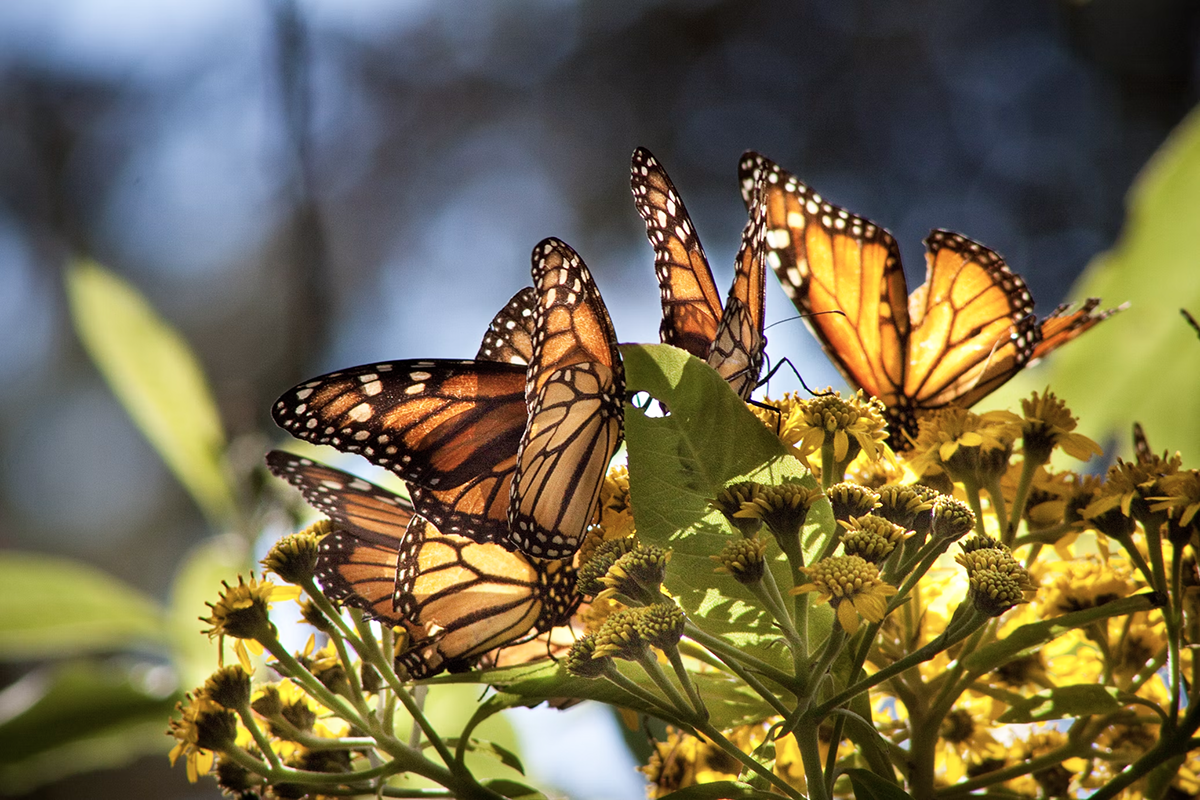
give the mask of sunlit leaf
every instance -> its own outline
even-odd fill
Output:
[[[81,260],[68,269],[66,285],[75,327],[90,356],[136,424],[213,523],[228,521],[234,507],[233,494],[223,467],[225,435],[203,371],[187,343],[147,303],[135,289],[93,261]]]
[[[855,800],[913,800],[912,796],[906,792],[894,783],[867,770],[861,769],[850,769],[846,771],[853,787]]]
[[[1123,705],[1118,698],[1120,693],[1117,689],[1096,684],[1078,684],[1058,687],[1040,692],[1016,702],[996,720],[1002,723],[1024,723],[1041,722],[1099,714],[1111,714],[1121,709]]]
[[[1128,301],[1131,307],[1049,356],[1043,365],[1022,374],[981,406],[1015,408],[1017,399],[1049,384],[1080,418],[1080,431],[1108,447],[1115,442],[1123,453],[1131,452],[1130,423],[1140,420],[1155,451],[1181,450],[1186,464],[1200,462],[1200,340],[1178,312],[1183,307],[1200,314],[1200,238],[1196,234],[1196,221],[1200,219],[1200,108],[1189,115],[1145,167],[1129,194],[1126,222],[1117,246],[1095,258],[1068,296],[1074,298],[1101,297],[1106,308]]]
[[[721,514],[708,505],[730,482],[749,479],[775,484],[786,478],[798,478],[808,488],[818,487],[810,473],[750,411],[713,369],[679,349],[663,345],[627,345],[622,347],[629,391],[642,391],[666,405],[670,413],[664,417],[651,417],[629,404],[625,407],[633,513],[640,540],[673,549],[666,585],[687,613],[704,621],[704,628],[765,659],[778,660],[787,656],[772,618],[747,589],[727,575],[713,573],[716,565],[709,557],[718,554],[735,533]],[[833,530],[832,510],[824,499],[811,510],[803,533],[806,559],[810,562]],[[778,546],[772,543],[768,553],[777,584],[784,593],[793,586],[789,568]],[[809,620],[817,640],[830,625],[830,616],[823,611]]]
[[[149,753],[166,753],[171,741],[164,734],[166,722],[176,699],[169,670],[160,681],[154,678],[156,671],[168,668],[132,662],[104,662],[82,661],[33,672],[4,690],[0,719],[0,795],[12,796],[75,773],[121,766]]]
[[[165,649],[170,640],[164,611],[156,602],[136,589],[97,569],[76,561],[32,553],[9,552],[0,556],[0,659],[31,659],[126,649],[132,646],[151,644]]]
[[[778,800],[781,795],[776,792],[771,792],[758,789],[748,784],[737,781],[719,781],[694,785],[661,796],[662,800]]]
[[[546,797],[545,794],[523,783],[507,779],[493,779],[482,782],[483,786],[512,800],[535,800]]]
[[[567,699],[588,699],[657,716],[682,727],[687,724],[686,720],[666,717],[655,712],[638,698],[606,680],[571,677],[560,665],[553,662],[540,663],[444,675],[431,679],[429,684],[471,683],[491,685],[501,692],[488,700],[489,705],[481,715],[490,717],[500,710],[521,706],[532,706],[545,701],[555,702]],[[691,676],[710,713],[710,722],[719,729],[726,729],[762,720],[772,713],[771,708],[740,681],[717,673],[709,672]],[[617,668],[628,678],[653,695],[661,694],[640,668],[628,662],[617,661]]]
[[[1112,601],[1096,607],[1066,614],[1050,619],[1020,626],[1001,641],[993,642],[978,649],[963,658],[963,664],[971,673],[980,674],[996,669],[1013,660],[1032,653],[1047,643],[1074,629],[1086,627],[1112,617],[1123,616],[1150,610],[1156,607],[1151,594],[1141,594]]]

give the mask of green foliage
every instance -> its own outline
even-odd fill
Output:
[[[208,517],[217,526],[231,520],[236,504],[224,467],[225,434],[203,370],[188,345],[129,285],[93,261],[81,260],[68,269],[66,285],[75,327],[86,349],[129,414]]]
[[[1130,453],[1130,422],[1141,421],[1153,448],[1179,450],[1188,464],[1200,461],[1200,341],[1178,312],[1185,307],[1196,316],[1200,309],[1200,238],[1196,234],[1196,221],[1200,219],[1200,109],[1185,119],[1143,170],[1129,195],[1125,228],[1115,248],[1095,258],[1069,296],[1076,298],[1100,296],[1108,308],[1127,301],[1130,307],[1048,358],[1045,367],[1025,371],[988,402],[989,407],[1015,406],[1017,399],[1050,384],[1081,420],[1081,432],[1103,444],[1115,440],[1123,453]]]
[[[1003,639],[983,646],[964,657],[963,664],[972,673],[981,674],[997,668],[1013,660],[1030,654],[1072,629],[1084,628],[1110,618],[1124,616],[1153,609],[1155,605],[1151,595],[1143,594],[1109,602],[1097,607],[1061,615],[1052,619],[1024,625],[1018,628]]]
[[[705,631],[722,635],[761,658],[777,661],[787,655],[777,646],[778,634],[771,616],[747,589],[731,578],[715,576],[712,556],[718,554],[730,536],[738,535],[719,512],[708,505],[725,486],[744,479],[776,484],[787,478],[799,479],[807,488],[819,488],[809,472],[749,410],[714,370],[681,350],[663,345],[624,345],[622,349],[629,391],[644,391],[670,409],[665,417],[652,417],[627,403],[625,422],[628,442],[631,500],[638,536],[644,542],[671,548],[673,553],[665,584],[687,613],[704,622]],[[810,564],[834,530],[832,510],[824,499],[810,513],[802,536],[806,561]],[[767,553],[777,584],[785,590],[793,584],[789,567],[778,546],[772,543]],[[832,617],[822,615],[825,632]]]
[[[1115,713],[1123,707],[1116,690],[1096,684],[1077,684],[1053,688],[1017,701],[996,720],[1002,723],[1022,723],[1043,722],[1083,716]]]
[[[870,771],[861,769],[850,769],[845,772],[853,787],[855,800],[913,800],[911,795],[893,783]]]
[[[607,680],[592,680],[570,676],[559,664],[544,662],[440,676],[430,680],[430,684],[463,683],[485,683],[500,691],[481,706],[477,716],[489,716],[507,708],[536,705],[542,702],[560,702],[564,700],[591,700],[655,715],[661,714],[655,709],[651,709],[639,698]],[[710,713],[713,724],[723,729],[759,721],[770,715],[770,708],[742,683],[720,674],[707,673],[692,676]],[[617,662],[617,668],[622,674],[648,691],[653,691],[654,685],[643,672],[627,662]],[[685,727],[687,723],[681,719],[667,719],[674,724]]]
[[[90,653],[116,651],[149,645],[164,651],[171,638],[165,614],[154,601],[133,588],[88,565],[65,559],[30,553],[9,552],[0,556],[0,659],[17,660],[74,656]]]
[[[24,709],[7,712],[0,727],[0,795],[22,794],[41,784],[77,772],[114,766],[153,751],[165,752],[164,724],[177,698],[154,690],[153,667],[142,664],[135,670],[125,661],[81,660],[35,670],[5,692],[10,702],[20,696],[25,702]]]

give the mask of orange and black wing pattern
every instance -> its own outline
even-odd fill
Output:
[[[298,438],[364,456],[373,464],[389,469],[411,485],[416,511],[446,532],[461,532],[487,542],[505,539],[508,486],[526,421],[525,394],[526,369],[518,365],[486,361],[431,360],[386,362],[346,369],[307,381],[286,392],[272,409],[275,422]]]
[[[660,162],[645,147],[634,150],[631,167],[631,185],[636,207],[645,224],[647,236],[655,252],[655,267],[662,303],[661,341],[678,347],[702,359],[719,372],[745,400],[757,385],[765,353],[764,318],[765,277],[763,263],[764,251],[757,212],[752,208],[735,265],[735,278],[723,308],[704,251],[684,203]]]
[[[631,187],[637,211],[644,221],[648,237],[655,253],[655,271],[658,279],[662,305],[660,341],[680,348],[704,360],[715,338],[722,314],[721,300],[699,237],[683,202],[663,167],[647,149],[638,147],[633,153],[631,165]]]
[[[1073,314],[1060,307],[1039,325],[1033,313],[1033,301],[1024,281],[1007,267],[1000,254],[959,234],[937,229],[927,238],[927,280],[909,296],[896,242],[889,232],[874,223],[827,202],[806,185],[761,155],[747,152],[740,165],[744,198],[749,205],[754,187],[765,193],[767,260],[828,355],[851,385],[879,398],[886,406],[895,444],[915,434],[920,415],[952,403],[966,407],[985,397],[1030,363],[1085,331],[1114,312],[1093,313],[1099,301],[1091,300]]]
[[[524,366],[528,364],[533,354],[534,318],[534,307],[536,295],[532,287],[526,287],[512,297],[491,322],[475,358],[479,361],[491,361]]]
[[[360,608],[374,618],[398,625],[402,619],[395,609],[395,596],[398,555],[410,523],[415,518],[412,506],[403,498],[383,488],[338,469],[282,451],[271,451],[265,459],[270,471],[299,490],[310,505],[334,522],[334,530],[321,539],[315,575],[328,597],[339,604]]]
[[[604,474],[623,437],[624,373],[611,320],[588,269],[574,250],[557,239],[546,239],[534,249],[532,271],[537,297],[534,354],[529,367],[527,386],[528,424],[520,445],[509,510],[510,543],[518,549],[537,558],[555,559],[573,555],[595,514]]]
[[[426,634],[416,636],[399,660],[412,676],[420,679],[443,669],[454,671],[472,666],[481,656],[502,647],[526,641],[569,621],[581,598],[574,590],[575,572],[570,561],[537,561],[493,544],[481,544],[460,536],[442,534],[418,518],[411,527],[397,558],[396,593],[398,612]]]

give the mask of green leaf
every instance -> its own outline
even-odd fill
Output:
[[[520,758],[512,751],[495,743],[482,740],[472,739],[464,740],[458,737],[444,739],[448,747],[457,748],[461,742],[464,752],[480,753],[492,756],[506,766],[522,774],[525,772]]]
[[[234,496],[222,464],[226,441],[220,419],[200,364],[182,337],[164,321],[132,287],[91,260],[79,260],[67,272],[66,286],[75,327],[86,350],[134,421],[208,517],[215,525],[229,520],[234,512]]]
[[[538,790],[525,784],[508,779],[494,779],[481,782],[482,785],[495,792],[513,800],[536,800],[547,796]]]
[[[146,644],[166,648],[170,640],[164,612],[152,599],[130,586],[90,566],[71,560],[31,553],[10,552],[0,555],[0,659],[21,660],[76,655],[90,652],[119,650]]]
[[[81,661],[33,672],[5,690],[6,707],[19,700],[20,710],[7,707],[0,717],[0,795],[20,794],[70,774],[123,765],[155,751],[165,758],[172,742],[163,734],[176,697],[153,691],[153,681],[147,679],[157,668],[149,664]]]
[[[894,783],[866,769],[848,769],[844,774],[848,776],[853,787],[855,800],[913,800],[912,796],[906,792]]]
[[[1128,615],[1157,608],[1150,594],[1139,594],[1089,609],[1070,613],[1048,620],[1029,624],[1019,627],[1003,640],[986,645],[967,656],[963,660],[963,664],[968,671],[974,674],[982,674],[995,669],[1011,661],[1032,653],[1048,642],[1074,629],[1081,628],[1112,617]]]
[[[1124,706],[1117,698],[1120,690],[1095,684],[1079,684],[1058,687],[1042,691],[1018,701],[1001,715],[997,721],[1004,723],[1026,723],[1039,722],[1099,714],[1115,713]]]
[[[210,614],[211,609],[204,603],[217,601],[223,580],[236,584],[237,575],[247,573],[251,566],[249,549],[244,540],[231,534],[208,538],[192,549],[181,565],[172,584],[170,614],[174,660],[184,687],[199,686],[215,670],[218,663],[218,643],[202,633],[209,626],[199,619]]]
[[[762,659],[785,665],[786,655],[773,619],[746,588],[727,575],[717,574],[711,556],[718,554],[732,535],[737,535],[719,512],[708,505],[726,485],[743,479],[777,484],[785,478],[798,478],[807,488],[819,487],[809,472],[747,408],[710,366],[674,347],[662,345],[626,345],[621,347],[630,392],[644,391],[670,409],[666,417],[654,418],[627,403],[625,416],[633,513],[640,540],[673,549],[665,585],[691,617],[703,620],[705,629]],[[810,563],[835,528],[829,503],[823,500],[810,511],[803,535],[805,557]],[[778,547],[772,543],[770,567],[782,592],[792,587],[790,568]],[[810,616],[810,631],[819,638],[831,626],[831,615],[823,612]]]
[[[486,717],[506,708],[535,705],[547,701],[558,704],[565,700],[593,700],[613,706],[631,709],[654,716],[681,727],[688,727],[686,720],[666,717],[654,711],[639,699],[606,680],[578,678],[570,675],[560,665],[549,661],[531,664],[443,675],[425,682],[432,685],[466,683],[491,685],[501,692],[489,700],[487,710],[475,712]],[[769,706],[737,679],[716,673],[692,674],[693,680],[709,711],[711,724],[722,730],[759,721],[773,713]],[[617,662],[617,668],[628,678],[656,696],[659,692],[641,669],[627,662]]]
[[[761,790],[739,781],[719,781],[690,786],[661,796],[662,800],[779,800],[781,794]]]
[[[1140,420],[1155,451],[1181,451],[1186,464],[1200,460],[1200,341],[1178,312],[1185,307],[1197,317],[1200,307],[1200,238],[1195,235],[1195,221],[1200,218],[1200,112],[1197,108],[1186,118],[1144,168],[1129,194],[1126,223],[1116,247],[1094,259],[1069,295],[1077,298],[1102,297],[1106,308],[1128,301],[1130,307],[1049,357],[1044,365],[1022,373],[984,404],[987,408],[1016,408],[1016,400],[1049,384],[1080,419],[1079,431],[1103,444],[1115,438],[1124,453],[1131,453],[1131,422]]]

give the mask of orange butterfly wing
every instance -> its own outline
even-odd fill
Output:
[[[605,471],[623,436],[624,374],[610,317],[588,270],[574,250],[557,239],[546,239],[534,249],[532,275],[540,300],[536,312],[536,333],[526,393],[530,416],[518,455],[509,511],[509,541],[518,549],[537,558],[563,558],[574,553],[594,516]]]
[[[743,230],[735,268],[735,275],[718,328],[710,348],[707,361],[743,400],[747,400],[757,385],[763,362],[767,340],[764,334],[766,235],[767,207],[761,193],[755,193],[750,206],[750,216]]]
[[[1090,300],[1074,314],[1058,308],[1039,326],[1033,312],[1033,301],[1023,280],[1010,270],[997,253],[959,234],[936,229],[927,240],[927,279],[909,298],[894,237],[873,223],[827,202],[793,176],[758,154],[746,153],[740,168],[744,196],[749,206],[752,187],[761,182],[767,197],[767,257],[789,296],[804,315],[835,310],[845,313],[805,318],[808,325],[849,383],[884,401],[894,441],[902,434],[915,434],[919,415],[952,403],[970,406],[1003,384],[1025,366],[1087,330],[1119,309],[1093,314],[1098,301]]]
[[[638,147],[632,154],[631,185],[637,210],[645,222],[647,235],[655,252],[655,263],[663,309],[660,337],[663,342],[679,347],[702,359],[719,372],[742,398],[747,400],[758,382],[765,352],[764,319],[765,291],[763,228],[763,216],[753,211],[745,228],[735,266],[735,277],[723,309],[709,265],[687,209],[663,167],[647,149]]]
[[[905,386],[905,396],[916,410],[934,409],[953,402],[968,407],[1008,380],[1029,362],[1040,334],[1033,313],[1033,301],[1023,280],[1009,269],[999,254],[952,231],[934,230],[927,239],[927,281],[914,292],[908,303],[913,326],[908,351],[909,370]]]
[[[799,180],[759,154],[746,153],[739,167],[746,204],[750,205],[754,185],[760,184],[766,203],[766,259],[779,278],[784,289],[824,349],[849,383],[881,399],[889,408],[902,402],[907,363],[904,350],[908,336],[907,289],[896,242],[889,232],[866,219],[829,204]]]
[[[519,443],[525,427],[525,369],[518,365],[478,361],[400,361],[354,367],[308,381],[285,393],[272,409],[276,423],[300,439],[359,454],[413,484],[413,501],[418,512],[447,532],[462,532],[484,541],[502,540],[507,530],[503,508]]]
[[[707,357],[722,316],[722,306],[704,250],[682,200],[662,166],[647,149],[639,147],[633,153],[631,167],[631,187],[637,211],[644,220],[648,237],[655,252],[655,270],[658,278],[663,312],[660,328],[660,341],[678,347],[702,359]]]
[[[414,513],[411,505],[403,498],[373,484],[337,469],[281,451],[272,451],[265,457],[269,470],[299,490],[310,505],[335,523],[336,529],[321,540],[315,574],[326,594],[337,603],[362,609],[372,617],[397,625],[402,619],[395,609],[396,573],[400,546]]]

